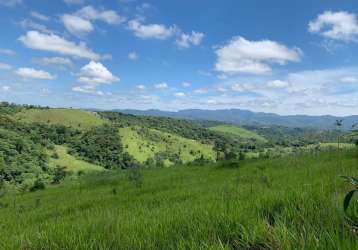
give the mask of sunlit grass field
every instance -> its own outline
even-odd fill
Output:
[[[254,139],[260,142],[267,142],[267,140],[263,137],[256,133],[243,128],[238,126],[232,125],[217,125],[219,126],[210,127],[209,129],[214,131],[219,132],[225,133],[238,136],[244,139]]]
[[[105,123],[105,121],[99,117],[96,113],[82,110],[72,109],[28,109],[20,112],[15,115],[15,118],[21,121],[26,122],[37,122],[58,125],[63,125],[75,128],[82,129],[87,129],[95,126],[99,126]]]
[[[191,162],[200,158],[202,154],[204,158],[210,161],[215,161],[216,155],[212,145],[205,144],[173,134],[167,133],[157,130],[138,127],[127,127],[118,129],[122,139],[122,143],[126,151],[138,161],[142,163],[148,159],[154,157],[156,153],[167,153],[171,155],[177,155],[183,163]],[[172,162],[168,161],[168,165],[172,165]]]
[[[105,172],[86,175],[75,181],[67,181],[57,186],[51,186],[45,190],[21,195],[8,194],[0,201],[8,206],[0,209],[0,249],[358,249],[357,235],[346,221],[343,213],[342,204],[345,193],[351,188],[339,175],[358,175],[358,159],[356,153],[352,150],[341,152],[340,162],[336,152],[319,152],[273,159],[220,163],[203,166],[182,166],[167,168]],[[358,205],[349,207],[349,212],[358,214]]]
[[[87,162],[79,159],[77,159],[73,156],[67,153],[67,148],[64,146],[56,145],[54,149],[55,150],[49,150],[48,153],[50,155],[49,162],[50,167],[54,168],[58,166],[61,167],[65,168],[66,171],[74,173],[83,172],[104,171],[104,168],[100,166],[93,164]],[[50,157],[55,153],[57,154],[57,158]]]

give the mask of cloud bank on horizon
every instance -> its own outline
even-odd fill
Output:
[[[129,1],[55,0],[50,3],[34,0],[0,0],[0,20],[3,25],[0,41],[0,101],[54,106],[114,109],[123,108],[178,110],[188,108],[216,109],[237,108],[284,114],[330,114],[339,115],[358,114],[358,58],[354,55],[358,48],[358,5],[351,1],[332,1],[320,2],[302,1],[292,4],[284,0],[265,2],[257,0],[235,1],[180,1],[170,2],[162,0],[154,2],[135,0]]]

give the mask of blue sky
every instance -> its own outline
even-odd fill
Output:
[[[133,0],[51,0],[0,0],[0,20],[1,26],[0,49],[0,100],[13,102],[64,107],[99,108],[108,109],[123,108],[176,110],[190,108],[217,109],[228,108],[238,108],[283,114],[332,114],[339,115],[358,114],[358,58],[356,54],[358,47],[358,4],[353,0],[349,1],[255,0],[168,1],[164,0],[145,1]]]

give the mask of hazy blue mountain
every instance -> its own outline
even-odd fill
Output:
[[[278,125],[292,127],[310,127],[328,129],[335,127],[335,121],[338,119],[343,119],[343,129],[351,129],[353,124],[358,123],[358,115],[342,117],[338,117],[329,115],[319,116],[297,115],[280,115],[272,113],[254,112],[248,110],[234,109],[211,110],[191,109],[181,110],[176,112],[164,111],[154,109],[146,110],[135,110],[128,109],[124,110],[112,110],[115,111],[136,115],[142,115],[167,117],[196,120],[209,120],[244,125]]]

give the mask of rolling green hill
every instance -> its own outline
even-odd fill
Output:
[[[130,127],[120,128],[119,132],[122,139],[122,143],[126,151],[138,161],[142,163],[151,158],[162,157],[169,160],[164,163],[167,165],[171,165],[175,162],[187,163],[201,158],[211,161],[215,161],[216,157],[216,154],[213,149],[213,145],[204,144],[194,140],[185,138],[180,136],[164,132],[158,130],[139,127]]]
[[[341,167],[337,163],[338,155],[334,152],[264,160],[238,162],[227,165],[223,162],[216,165],[118,171],[109,171],[82,176],[80,181],[69,181],[36,193],[15,194],[10,192],[0,199],[3,205],[0,209],[0,249],[84,249],[88,250],[101,249],[245,249],[269,250],[284,249],[358,249],[357,235],[350,223],[345,218],[342,206],[344,196],[350,187],[339,175],[358,176],[357,157],[355,151],[344,151],[341,155]],[[348,211],[357,216],[357,204],[352,203]]]
[[[98,126],[102,125],[106,122],[99,117],[96,113],[82,110],[72,109],[25,109],[15,114],[15,118],[21,121],[30,123],[35,122],[50,124],[59,125],[63,125],[79,129],[87,129],[94,126]]]
[[[219,125],[209,128],[210,130],[224,133],[233,135],[238,136],[244,139],[251,139],[255,140],[259,142],[267,142],[267,140],[263,137],[254,132],[248,130],[238,126],[232,125]]]
[[[54,149],[55,150],[49,150],[48,153],[50,155],[50,159],[49,161],[50,167],[54,168],[58,166],[63,167],[64,167],[66,171],[70,172],[77,173],[80,171],[83,172],[104,171],[104,168],[100,166],[93,164],[87,162],[82,160],[77,159],[73,156],[67,153],[67,147],[63,146],[56,145]],[[52,156],[56,153],[56,157]]]

